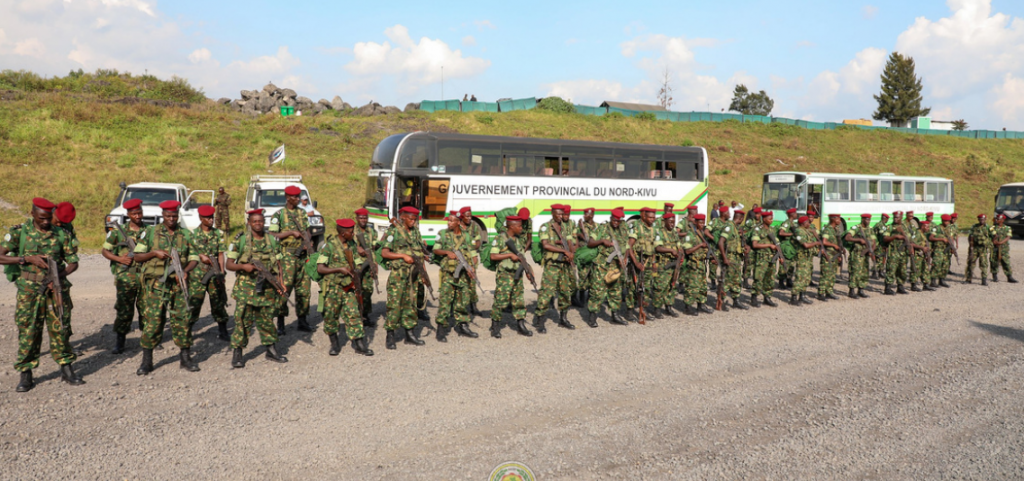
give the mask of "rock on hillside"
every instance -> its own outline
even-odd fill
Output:
[[[241,90],[239,99],[232,100],[226,99],[220,99],[217,103],[223,103],[238,111],[254,116],[270,113],[279,113],[281,106],[290,106],[306,115],[317,114],[326,110],[348,111],[354,109],[351,105],[343,101],[340,96],[336,96],[330,101],[324,99],[314,102],[309,97],[299,96],[295,90],[288,88],[280,88],[271,83],[258,90]],[[354,115],[364,116],[383,115],[401,112],[397,107],[391,106],[384,107],[371,101],[370,103],[353,111]],[[406,111],[412,110],[407,106]]]

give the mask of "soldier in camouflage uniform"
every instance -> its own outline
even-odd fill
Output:
[[[724,205],[718,208],[719,216],[711,220],[707,228],[710,232],[710,236],[708,240],[711,245],[711,250],[714,260],[709,267],[710,287],[711,290],[717,290],[717,284],[720,274],[724,277],[725,269],[721,251],[718,244],[719,236],[723,229],[728,225],[735,225],[729,217],[729,207]]]
[[[829,223],[822,228],[820,239],[825,248],[825,256],[820,259],[820,275],[817,300],[825,301],[829,299],[840,299],[834,293],[837,271],[842,258],[842,244],[845,233],[841,223],[841,218],[839,214],[829,214]]]
[[[496,287],[491,312],[491,326],[490,331],[493,338],[501,338],[500,330],[503,312],[510,309],[515,321],[515,329],[521,335],[529,337],[533,335],[526,325],[525,318],[527,313],[524,294],[524,273],[517,278],[515,277],[521,263],[528,263],[526,238],[530,235],[523,232],[523,218],[515,215],[505,217],[505,223],[501,233],[497,234],[491,243],[489,254],[492,262],[496,262],[495,277]],[[508,245],[510,238],[521,256],[517,256]]]
[[[456,252],[460,252],[472,269],[472,256],[478,252],[473,242],[474,236],[463,231],[465,224],[460,221],[460,212],[452,211],[448,218],[448,228],[440,232],[434,246],[434,255],[440,258],[439,291],[439,303],[436,320],[437,324],[436,335],[437,342],[447,342],[447,331],[454,323],[454,331],[461,336],[475,338],[479,335],[471,331],[468,324],[470,320],[469,315],[470,293],[476,289],[475,283],[467,270],[463,270],[458,278],[454,277],[459,264]],[[476,226],[471,223],[469,228],[475,230]]]
[[[685,266],[685,256],[682,252],[682,243],[675,227],[675,214],[666,211],[659,220],[663,223],[659,232],[662,244],[655,248],[658,255],[658,265],[661,266],[655,285],[655,295],[659,301],[658,305],[663,306],[664,314],[670,317],[675,317],[679,314],[673,309],[677,292],[673,283],[673,277],[676,271],[676,259],[679,259]],[[682,265],[678,265],[680,276],[682,273]]]
[[[543,271],[540,291],[534,313],[533,323],[538,333],[545,334],[544,315],[548,309],[554,307],[558,313],[556,324],[571,330],[576,328],[567,320],[567,315],[572,293],[575,289],[575,282],[571,264],[574,260],[574,253],[571,248],[567,249],[563,247],[562,240],[568,242],[571,231],[563,220],[564,208],[561,204],[553,204],[551,208],[551,221],[542,225],[539,231],[539,239],[543,253],[542,265]]]
[[[219,187],[217,196],[214,203],[216,218],[216,228],[226,235],[228,235],[230,231],[230,195],[226,193],[224,187]]]
[[[73,222],[76,216],[76,211],[73,205],[69,202],[62,202],[57,204],[53,214],[53,225],[61,228],[68,234],[71,241],[74,254],[77,255],[79,243]],[[70,293],[72,284],[66,277],[62,279],[62,288],[64,295],[64,314],[63,325],[67,331],[69,342],[73,332],[71,320],[72,319],[73,301]],[[81,354],[81,352],[76,352],[76,354]]]
[[[139,311],[140,332],[143,328],[142,323],[143,299],[141,292],[141,279],[138,264],[134,262],[134,254],[129,247],[125,234],[136,244],[145,230],[142,220],[143,216],[142,203],[141,199],[131,199],[123,204],[129,221],[124,227],[112,229],[107,235],[103,245],[102,256],[110,261],[110,269],[115,278],[116,297],[115,308],[116,315],[113,327],[116,337],[114,354],[124,353],[126,334],[131,331],[131,325],[136,309]]]
[[[778,273],[779,283],[779,288],[792,287],[795,276],[795,270],[798,263],[796,260],[797,249],[791,241],[794,231],[797,226],[797,212],[795,208],[786,210],[787,218],[777,229],[777,236],[780,243],[785,261]]]
[[[875,242],[876,236],[874,232],[870,227],[871,214],[861,214],[861,223],[851,228],[846,232],[844,240],[852,245],[849,254],[849,297],[852,299],[869,297],[862,291],[868,284],[870,260],[872,253],[877,250]]]
[[[259,283],[261,273],[252,261],[257,260],[270,271],[271,276],[278,280],[282,267],[283,249],[275,237],[267,234],[264,229],[264,209],[255,209],[247,212],[247,232],[240,233],[229,247],[226,254],[227,262],[226,268],[236,273],[232,296],[236,302],[235,322],[231,337],[231,346],[233,353],[231,364],[233,368],[245,368],[243,353],[248,344],[250,331],[255,327],[260,336],[261,343],[266,349],[265,357],[273,362],[283,363],[287,362],[287,358],[279,354],[276,348],[278,337],[273,321],[274,316],[279,308],[282,296],[270,282],[265,280]]]
[[[401,209],[398,223],[388,230],[382,246],[382,257],[389,262],[390,273],[387,284],[387,297],[385,329],[387,333],[386,349],[396,349],[397,336],[394,330],[400,327],[405,329],[405,344],[421,346],[425,343],[417,337],[414,330],[418,322],[416,301],[416,286],[424,281],[414,275],[414,262],[422,262],[422,238],[416,226],[419,210],[409,205]]]
[[[931,230],[930,222],[925,221],[919,221],[917,225],[918,229],[912,230],[911,243],[914,254],[910,260],[913,264],[913,270],[911,276],[911,290],[919,293],[922,289],[916,282],[920,279],[924,291],[934,291],[935,289],[930,286],[930,267],[927,260],[931,255],[930,243],[928,241],[928,235]]]
[[[302,250],[302,233],[308,232],[309,224],[307,212],[299,208],[301,189],[296,186],[288,186],[285,190],[285,206],[274,213],[270,220],[269,233],[277,239],[284,250],[283,269],[284,285],[287,290],[281,301],[277,315],[277,323],[278,335],[285,335],[285,319],[289,312],[287,300],[294,291],[297,319],[297,331],[312,332],[312,328],[307,321],[309,310],[311,291],[311,281],[305,273],[303,267],[309,253]]]
[[[190,331],[198,320],[207,294],[210,298],[211,314],[218,326],[218,338],[223,341],[231,341],[227,328],[228,316],[226,309],[227,296],[224,278],[225,252],[227,247],[224,240],[225,234],[220,230],[213,227],[215,210],[212,206],[205,205],[198,208],[201,223],[190,235],[191,243],[190,250],[199,260],[196,270],[189,277],[190,304],[191,310],[189,325]],[[204,279],[213,267],[214,259],[217,264],[217,270],[203,283]]]
[[[992,247],[990,259],[990,264],[992,268],[992,277],[993,281],[998,281],[998,273],[1001,266],[1006,276],[1009,283],[1017,283],[1012,274],[1012,270],[1010,260],[1010,251],[1008,242],[1012,237],[1012,232],[1009,226],[1003,225],[1007,217],[1003,214],[997,214],[994,220],[994,224],[990,229],[992,241]]]
[[[144,356],[136,375],[148,375],[153,369],[153,350],[162,338],[165,321],[160,314],[166,311],[175,344],[180,348],[179,367],[191,372],[200,371],[189,355],[192,342],[190,323],[189,293],[182,291],[175,273],[171,271],[172,252],[176,251],[182,264],[188,261],[187,265],[182,265],[187,284],[190,272],[196,267],[199,257],[191,252],[189,231],[178,224],[180,202],[172,200],[161,203],[163,224],[148,227],[140,238],[135,250],[135,260],[143,265],[142,272],[144,329],[140,341]]]
[[[77,359],[70,346],[68,331],[56,313],[54,295],[59,295],[63,304],[63,289],[47,284],[44,277],[48,274],[48,259],[53,259],[58,266],[64,266],[58,276],[64,278],[77,270],[79,260],[69,235],[52,223],[54,204],[44,199],[35,197],[31,214],[33,220],[10,228],[0,244],[0,264],[17,267],[21,271],[15,281],[17,288],[15,319],[18,331],[18,351],[14,369],[20,372],[20,380],[16,392],[27,392],[34,387],[32,370],[38,368],[44,323],[49,335],[51,356],[60,367],[61,379],[72,385],[79,385],[85,382],[74,373],[71,363]]]
[[[885,295],[908,294],[903,285],[907,279],[907,257],[905,243],[909,237],[900,211],[895,211],[893,215],[893,223],[889,226],[883,226],[880,231],[886,246],[886,258]],[[896,285],[896,292],[892,290],[892,285]]]
[[[582,277],[582,272],[579,271],[576,258],[576,251],[579,246],[579,230],[577,224],[571,220],[571,206],[565,203],[562,215],[562,226],[565,239],[569,245],[574,255],[573,260],[569,267],[570,279],[572,283],[572,291],[570,295],[570,304],[585,307],[577,302],[579,300],[580,290],[585,288]]]
[[[991,231],[987,225],[986,217],[983,213],[978,216],[978,223],[971,227],[968,237],[970,244],[964,283],[970,284],[972,280],[975,262],[979,265],[981,276],[981,284],[986,287],[989,267],[990,253],[992,246]]]
[[[725,271],[723,291],[726,297],[732,297],[732,307],[743,310],[749,309],[739,301],[742,288],[743,259],[745,252],[750,248],[745,245],[744,237],[740,228],[745,212],[736,208],[732,221],[725,221],[718,234],[719,239],[718,246],[719,256],[723,260],[722,267]],[[723,303],[723,309],[727,308]]]
[[[617,208],[612,210],[609,221],[598,226],[590,235],[589,247],[598,249],[598,254],[592,267],[590,290],[590,295],[587,306],[589,313],[588,324],[596,325],[596,319],[601,307],[602,303],[607,303],[611,316],[610,322],[621,325],[627,325],[627,321],[618,314],[622,306],[623,296],[623,284],[627,282],[624,269],[632,252],[627,249],[629,236],[628,229],[623,225],[624,209]],[[615,243],[619,245],[619,254],[625,257],[617,257],[609,262],[609,258],[615,251]],[[609,275],[609,270],[618,272]],[[611,278],[612,282],[606,282]]]
[[[474,217],[470,206],[464,206],[457,212],[461,222],[461,229],[464,235],[468,236],[468,240],[473,248],[471,255],[466,255],[466,259],[475,271],[480,263],[480,252],[484,245],[489,246],[489,242],[487,230],[474,221]],[[469,314],[476,316],[483,316],[477,308],[479,300],[477,290],[474,288],[469,291],[468,310]]]
[[[884,279],[887,273],[887,259],[888,253],[887,244],[884,239],[885,234],[889,228],[888,221],[890,217],[887,213],[882,213],[879,221],[871,228],[875,235],[876,248],[880,246],[883,248],[876,251],[876,261],[874,267],[874,278],[880,278]]]
[[[952,244],[951,235],[952,230],[950,225],[951,217],[948,213],[941,216],[941,224],[933,227],[928,237],[932,249],[933,263],[930,275],[932,287],[949,287],[949,285],[944,281],[949,271]]]
[[[583,218],[579,220],[576,226],[576,231],[577,235],[575,241],[578,246],[589,245],[589,241],[592,236],[598,227],[598,225],[594,220],[595,209],[592,206],[584,209]],[[594,262],[589,262],[583,265],[577,257],[577,262],[580,278],[579,299],[581,306],[586,306],[589,300],[590,292],[592,282],[591,278],[594,270]],[[592,324],[588,320],[588,325]],[[591,326],[595,327],[596,323]]]
[[[751,246],[753,250],[752,261],[754,265],[752,273],[751,306],[760,307],[761,303],[759,296],[763,297],[764,304],[773,307],[777,307],[772,299],[776,278],[776,265],[774,261],[775,253],[782,248],[772,241],[773,236],[777,240],[773,223],[773,211],[762,211],[762,223],[752,230],[749,237]]]
[[[790,241],[796,251],[793,284],[790,301],[790,305],[811,304],[811,302],[804,294],[811,281],[813,266],[813,259],[821,243],[814,231],[808,216],[800,216]]]
[[[754,229],[761,224],[761,208],[755,204],[754,208],[747,216],[743,224],[744,241],[749,247],[750,236]],[[755,263],[752,253],[747,256],[744,262],[743,276],[744,282],[743,284],[745,289],[752,289],[751,281],[753,274],[753,268]]]
[[[705,265],[709,246],[704,223],[706,216],[702,214],[693,214],[693,220],[694,224],[691,229],[681,234],[681,243],[686,257],[683,271],[680,276],[680,282],[683,286],[684,306],[684,314],[691,315],[697,315],[697,311],[704,312],[709,314],[713,311],[706,305],[708,288],[707,283],[707,271]]]
[[[654,319],[664,318],[660,311],[662,300],[657,294],[657,283],[660,267],[659,260],[656,255],[656,248],[662,244],[660,231],[654,227],[655,209],[645,207],[640,210],[641,216],[639,221],[632,224],[629,233],[629,246],[631,250],[635,268],[639,270],[638,276],[642,275],[645,290],[643,301],[648,308],[643,309],[648,316]]]
[[[372,226],[368,223],[369,211],[363,207],[355,211],[355,218],[354,239],[362,250],[367,253],[366,261],[368,262],[375,256],[375,252],[378,246]],[[370,319],[372,308],[372,298],[375,282],[379,282],[379,266],[374,262],[366,268],[361,278],[362,282],[362,322],[364,327],[376,327],[376,322]]]
[[[323,311],[324,331],[328,336],[330,344],[329,356],[337,356],[341,349],[338,333],[340,329],[339,317],[343,318],[346,334],[356,352],[366,356],[373,356],[373,351],[368,348],[363,327],[363,318],[360,312],[362,305],[359,301],[357,294],[361,294],[361,286],[355,285],[355,278],[360,269],[360,259],[373,254],[362,249],[353,238],[356,222],[350,219],[337,219],[336,223],[337,227],[337,236],[332,236],[321,246],[317,262],[317,272],[323,276],[320,282],[323,291],[324,307]]]

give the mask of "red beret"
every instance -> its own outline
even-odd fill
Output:
[[[525,220],[529,219],[531,216],[530,210],[528,208],[524,207],[519,209],[517,213],[517,217],[520,217],[520,219]]]
[[[57,218],[60,222],[65,224],[73,222],[76,216],[76,211],[73,205],[69,202],[61,202],[56,207],[54,213]]]
[[[914,211],[906,211],[906,215],[908,215],[908,216],[914,213]]]
[[[734,211],[734,216],[737,215],[745,215],[746,213],[745,211],[736,209],[738,210]]]
[[[214,216],[215,210],[214,206],[206,205],[202,205],[197,210],[199,215],[203,217],[210,217]]]
[[[958,218],[958,214],[957,213],[953,213],[952,215],[951,213],[951,218],[954,219]]]
[[[595,210],[596,209],[592,207],[588,207],[582,210],[585,212],[594,212]]]
[[[809,217],[807,216],[800,216],[798,219],[798,223],[803,223],[809,221]]]
[[[253,209],[246,212],[247,215],[257,215],[255,214],[263,215],[264,213],[264,209]]]
[[[454,216],[458,216],[460,212],[455,210],[451,210],[453,211],[449,211],[449,215]]]
[[[571,209],[571,205],[567,204],[563,204],[562,206],[564,211],[567,212],[571,212],[572,208]]]
[[[894,217],[896,215],[901,215],[903,214],[902,211],[894,211],[893,213]]]
[[[302,190],[298,187],[293,185],[294,186],[289,186],[284,189],[284,193],[287,195],[295,196],[300,195],[301,191]]]
[[[561,204],[552,204],[550,207],[551,212],[552,211],[557,210],[564,210],[564,206]]]
[[[688,205],[687,208],[687,210],[697,210],[698,208],[698,206],[694,205]]]
[[[980,214],[976,217],[980,219],[987,217],[986,216],[986,214]]]
[[[1008,217],[1004,214],[998,214],[995,216],[995,220],[1004,220]],[[64,221],[62,220],[62,222],[66,222]],[[69,222],[71,221],[66,221]]]
[[[470,206],[465,206],[460,209],[459,208],[458,214],[471,213],[472,210]]]
[[[347,228],[352,228],[355,226],[355,222],[351,219],[346,218],[344,219],[338,219],[337,218],[336,223],[338,227]]]
[[[761,213],[762,217],[773,217],[773,215],[774,215],[772,210],[763,210]]]
[[[138,208],[142,205],[142,199],[131,199],[125,202],[121,205],[127,210],[132,210]]]
[[[703,214],[697,214],[694,216],[694,220],[705,220],[706,218],[707,217]]]
[[[505,220],[506,220],[506,223],[510,221],[523,221],[523,218],[517,215],[512,215],[514,216],[507,216]]]
[[[951,216],[948,214],[945,214],[941,215],[941,220],[944,221],[949,221],[951,220]]]
[[[869,220],[872,216],[872,214],[865,213],[861,215],[861,218],[869,218]]]
[[[417,208],[410,206],[405,206],[400,209],[400,213],[406,213],[418,215],[420,212]]]
[[[674,205],[673,203],[669,203],[667,202],[663,205],[666,207],[674,207]]]
[[[883,218],[888,218],[890,217],[889,214],[885,213],[882,213],[881,216]]]
[[[927,212],[926,215],[927,216],[929,217],[934,216],[934,212]]]
[[[651,212],[655,212],[655,210],[649,207],[644,207],[640,209],[641,214],[642,213]]]
[[[841,215],[836,213],[832,213],[834,214],[829,214],[829,217],[832,218],[836,218],[841,217]]]
[[[176,200],[169,200],[162,202],[158,206],[163,210],[176,210],[180,207],[181,203]]]
[[[931,224],[931,222],[929,221],[921,221],[919,224],[919,226],[926,226]]]
[[[718,209],[720,213],[725,213],[729,211],[729,207],[727,206],[723,206]]]
[[[623,208],[616,208],[611,211],[611,216],[614,218],[620,219],[624,217],[624,212]]]
[[[51,202],[43,198],[37,197],[32,200],[33,205],[37,208],[47,210],[51,210],[55,208],[55,205]]]
[[[793,214],[797,212],[798,211],[794,208],[791,208],[786,211],[787,214]]]
[[[760,207],[756,207],[751,211],[756,214],[756,213],[760,213],[762,212],[762,208]]]
[[[662,215],[663,220],[664,219],[674,219],[675,215],[676,214],[669,212],[667,212]]]
[[[363,215],[368,216],[369,214],[368,210],[364,208],[360,208],[356,210],[355,210],[354,214],[358,216]]]

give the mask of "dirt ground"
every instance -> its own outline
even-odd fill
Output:
[[[893,297],[881,296],[879,281],[872,281],[869,299],[820,302],[799,309],[788,305],[615,326],[603,314],[597,329],[588,328],[574,309],[569,316],[578,329],[570,331],[548,325],[548,334],[524,338],[505,328],[502,340],[488,337],[490,297],[482,296],[483,317],[474,321],[479,340],[450,335],[448,344],[435,342],[432,331],[421,327],[426,346],[384,350],[382,328],[370,334],[375,357],[358,356],[346,344],[340,356],[330,357],[319,316],[312,316],[318,332],[297,333],[292,318],[280,346],[291,362],[281,365],[265,360],[257,341],[249,343],[247,368],[231,370],[229,345],[218,340],[207,308],[199,322],[194,355],[203,371],[194,374],[179,370],[169,332],[164,350],[156,351],[156,372],[144,377],[134,375],[141,358],[137,329],[129,335],[126,354],[111,355],[114,285],[106,261],[89,255],[73,277],[75,347],[83,352],[75,366],[88,384],[75,388],[60,382],[56,365],[44,350],[34,391],[15,394],[18,375],[12,368],[17,345],[13,284],[0,284],[0,375],[0,476],[4,479],[483,479],[505,460],[525,463],[542,479],[1024,479],[1024,402],[1019,394],[1024,384],[1024,284],[963,285],[955,274],[951,289]],[[1014,268],[1024,274],[1024,242],[1012,241]],[[383,315],[384,297],[374,296],[374,317]],[[493,289],[493,274],[484,272],[484,288]],[[536,294],[528,291],[530,309]]]

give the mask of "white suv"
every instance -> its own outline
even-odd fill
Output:
[[[159,207],[160,203],[169,200],[176,200],[182,203],[180,211],[179,224],[188,229],[193,229],[199,226],[200,222],[197,210],[201,205],[214,205],[214,192],[210,190],[197,190],[189,192],[183,184],[157,183],[146,182],[126,185],[123,181],[120,185],[121,189],[115,201],[115,206],[105,218],[105,226],[107,231],[116,228],[116,224],[123,224],[127,222],[127,212],[122,206],[127,200],[138,199],[142,200],[143,220],[144,225],[155,225],[162,222],[162,211]]]
[[[301,183],[302,175],[290,176],[254,175],[250,179],[245,198],[246,211],[260,208],[265,210],[265,223],[269,226],[270,218],[279,210],[285,206],[285,199],[284,188],[294,185],[300,188],[302,194],[308,197],[313,208],[312,214],[309,218],[309,230],[315,248],[322,241],[325,231],[324,221],[321,213],[316,210],[317,203],[309,193],[305,185]]]

